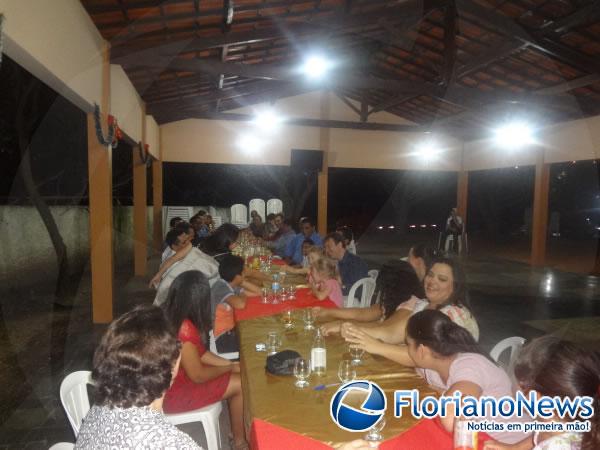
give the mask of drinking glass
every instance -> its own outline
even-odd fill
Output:
[[[452,447],[456,450],[472,450],[477,448],[477,434],[474,432],[468,429],[468,422],[463,419],[456,419],[454,426],[454,436],[453,434],[454,447]]]
[[[349,352],[351,356],[353,365],[360,365],[362,362],[362,357],[364,354],[364,349],[354,348],[353,349],[350,345],[349,348]]]
[[[311,308],[306,308],[308,309],[304,309],[303,315],[304,325],[304,329],[306,330],[310,330],[314,329],[314,316],[313,312]]]
[[[292,310],[287,310],[283,312],[282,316],[282,320],[286,329],[290,329],[294,327],[294,319]]]
[[[294,285],[290,285],[289,290],[289,296],[290,300],[295,300],[296,298],[296,286]]]
[[[286,276],[286,272],[284,271],[280,271],[279,274],[279,279],[281,284],[283,284],[285,280]]]
[[[386,423],[385,418],[382,418],[371,427],[363,439],[369,442],[370,446],[377,446],[384,438],[380,431],[385,427]]]
[[[295,386],[299,388],[303,388],[309,385],[307,380],[310,375],[310,364],[306,360],[302,358],[298,358],[295,363],[294,368],[294,375],[297,380]]]
[[[269,289],[267,288],[262,288],[261,291],[261,299],[263,304],[265,304],[269,303]]]
[[[281,288],[281,299],[283,303],[289,299],[289,292],[287,287],[283,286]]]
[[[278,333],[274,331],[268,333],[267,338],[267,344],[266,342],[267,350],[268,354],[271,355],[277,353],[281,343],[281,341],[280,337]]]
[[[348,360],[341,360],[338,371],[338,376],[343,385],[344,384],[355,379],[356,377],[356,370],[352,363],[352,361]]]

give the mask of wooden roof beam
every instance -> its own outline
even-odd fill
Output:
[[[446,85],[449,84],[454,77],[454,73],[457,56],[457,45],[456,41],[457,27],[457,10],[455,0],[450,0],[446,8],[444,19],[444,61],[442,75],[442,83]]]

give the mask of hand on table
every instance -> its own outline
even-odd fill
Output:
[[[333,448],[340,450],[366,450],[374,448],[378,448],[378,444],[376,447],[372,447],[367,441],[361,440],[354,440],[354,441],[343,443],[336,444]]]
[[[336,334],[340,332],[340,323],[338,322],[330,322],[328,323],[322,324],[320,328],[323,335],[328,336],[334,334]]]
[[[369,353],[374,354],[378,354],[378,349],[381,343],[380,341],[370,336],[366,333],[355,326],[351,324],[346,327],[345,334],[346,334],[345,338],[347,342],[351,343],[353,348],[359,348],[364,350]],[[342,327],[347,324],[343,324]]]

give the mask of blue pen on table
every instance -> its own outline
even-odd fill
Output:
[[[314,390],[321,391],[319,390],[323,390],[327,388],[341,385],[341,383],[334,383],[330,384],[326,384],[328,385],[321,384],[314,387]]]

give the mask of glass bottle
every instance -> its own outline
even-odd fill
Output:
[[[319,328],[316,333],[311,350],[311,370],[315,375],[321,376],[325,374],[327,361],[326,355],[326,351],[325,340]]]

